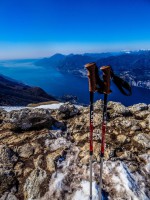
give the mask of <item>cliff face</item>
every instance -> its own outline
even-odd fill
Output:
[[[45,101],[55,100],[55,98],[47,94],[45,91],[38,87],[31,87],[15,81],[8,78],[4,76],[0,75],[0,105],[3,106],[11,105],[12,106],[24,106],[30,103],[44,102]]]
[[[1,110],[0,115],[0,193],[1,199],[21,199],[39,199],[46,200],[50,199],[57,200],[77,200],[81,199],[85,200],[89,199],[89,145],[88,141],[89,129],[89,108],[77,107],[66,103],[56,110],[44,109],[25,109],[8,112]],[[121,199],[147,200],[150,199],[149,184],[150,186],[150,133],[150,105],[143,104],[139,104],[128,107],[126,107],[119,103],[109,102],[108,107],[108,118],[106,140],[106,146],[103,176],[103,198],[112,200]],[[101,137],[102,109],[102,101],[97,101],[94,106],[94,148],[93,171],[93,199],[98,200],[99,165],[99,153]]]

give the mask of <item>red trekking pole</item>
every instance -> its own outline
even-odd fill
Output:
[[[105,144],[105,135],[106,131],[107,115],[107,100],[108,94],[112,93],[111,92],[110,87],[111,68],[108,66],[104,66],[100,68],[103,72],[103,76],[104,84],[103,88],[104,98],[103,112],[102,129],[101,144],[100,161],[100,184],[99,199],[101,200],[102,198],[102,179],[103,163],[104,154]]]
[[[110,87],[110,78],[112,78],[112,80],[118,88],[123,95],[130,96],[132,93],[131,86],[125,81],[116,75],[114,73],[110,66],[104,66],[100,68],[102,70],[103,74],[103,80],[101,80],[99,76],[98,69],[95,63],[89,63],[85,65],[85,66],[88,71],[89,84],[90,98],[90,200],[92,200],[92,170],[93,142],[93,96],[95,91],[101,94],[104,94],[103,115],[102,126],[101,147],[100,156],[100,177],[99,199],[101,200],[102,198],[102,182],[103,162],[104,157],[105,141],[106,127],[107,119],[107,100],[108,94],[112,93],[111,92]]]
[[[93,153],[93,101],[94,93],[96,90],[96,86],[95,71],[96,67],[95,63],[88,63],[90,64],[86,64],[85,66],[88,71],[89,86],[90,98],[90,135],[89,139],[90,143],[90,152],[89,150],[90,156],[90,200],[92,200],[92,169]]]

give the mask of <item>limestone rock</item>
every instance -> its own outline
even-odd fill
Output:
[[[49,154],[48,156],[47,154],[46,160],[47,166],[47,170],[51,173],[53,173],[55,171],[55,167],[54,160],[51,154]]]
[[[131,164],[133,163],[130,163],[129,168],[129,170],[133,173],[134,171],[135,173],[137,169],[138,171],[138,165],[135,163]]]
[[[46,156],[46,160],[47,170],[51,171],[49,172],[51,173],[55,171],[55,161],[58,157],[62,156],[65,148],[63,147],[62,147],[58,149],[52,153],[51,153]]]
[[[14,151],[5,145],[0,145],[0,168],[2,168],[11,169],[16,162],[17,162],[18,158],[18,157]]]
[[[110,117],[115,117],[123,115],[123,116],[127,116],[131,114],[129,109],[120,103],[118,102],[114,102],[110,101],[108,104],[108,111],[110,115]]]
[[[34,158],[34,164],[35,168],[40,167],[41,169],[44,162],[44,156],[43,155],[39,155],[35,160]]]
[[[17,178],[15,176],[15,172],[14,174],[13,168],[18,159],[18,158],[14,151],[5,145],[0,145],[0,196],[5,192],[6,192],[14,186],[17,182]]]
[[[18,200],[18,199],[14,194],[7,192],[0,198],[0,200]]]
[[[36,130],[44,128],[50,128],[53,122],[53,117],[52,119],[51,114],[49,110],[41,109],[23,109],[21,110],[15,110],[7,113],[7,114],[3,121],[4,126],[14,131],[19,131],[32,130],[30,129],[34,130],[34,129]]]
[[[139,131],[141,128],[138,126],[135,125],[131,127],[131,131]]]
[[[122,128],[127,128],[131,127],[133,123],[132,122],[130,119],[126,119],[120,118],[123,120],[120,120],[120,124],[124,127]]]
[[[17,163],[14,168],[15,174],[18,176],[22,175],[23,171],[24,163],[22,162],[17,162]]]
[[[136,105],[130,106],[128,107],[130,111],[134,114],[140,111],[148,110],[148,105],[144,103],[140,103],[138,104],[134,104]]]
[[[18,149],[18,153],[20,157],[25,158],[29,158],[32,154],[33,156],[34,150],[35,149],[31,146],[33,145],[31,145],[27,143],[28,144],[25,144],[19,147]]]
[[[117,158],[118,156],[121,160],[122,159],[130,160],[130,152],[128,151],[123,151],[119,152],[118,150],[118,152],[116,151]]]
[[[88,140],[88,134],[86,133],[77,133],[73,135],[74,140],[76,141],[78,145],[82,145],[84,143]]]
[[[126,136],[124,135],[118,135],[117,137],[117,141],[121,143],[124,143],[126,139]]]
[[[53,142],[50,146],[50,150],[52,151],[56,151],[58,149],[62,147],[69,147],[70,143],[71,142],[66,142],[68,141],[64,138],[58,138],[57,140],[53,141]]]
[[[58,117],[61,119],[67,119],[73,117],[81,112],[80,111],[80,110],[73,105],[69,103],[64,103],[66,104],[61,105],[58,111]]]
[[[25,111],[13,111],[9,113],[5,112],[0,124],[0,176],[0,194],[5,199],[9,198],[28,199],[44,200],[51,199],[56,200],[61,199],[66,200],[75,199],[75,192],[83,199],[90,196],[87,193],[89,185],[89,134],[90,130],[89,125],[89,107],[84,107],[77,112],[70,113],[76,109],[72,104],[67,104],[59,110],[47,111],[41,111],[41,109],[25,109]],[[150,147],[150,114],[147,105],[142,104],[126,107],[119,103],[111,101],[108,105],[108,120],[105,138],[105,147],[103,175],[103,189],[108,195],[108,199],[150,199],[149,187],[150,183],[149,179]],[[100,161],[99,159],[101,144],[101,130],[103,101],[97,101],[94,105],[94,121],[93,144],[94,149],[93,156],[93,180],[96,184],[99,180]],[[18,127],[17,119],[20,125],[24,122],[23,118],[26,119],[29,117],[28,125],[32,120],[31,132],[28,127],[27,131],[23,130],[21,125],[20,131],[21,135],[16,132],[17,129],[7,130],[4,128]],[[52,118],[52,125],[49,131],[49,124],[46,129],[36,130],[38,126],[33,126],[42,120],[39,116],[45,120],[45,116]],[[19,181],[18,191],[12,192],[13,188],[17,186],[17,181]],[[0,116],[4,112],[1,111]],[[95,195],[97,193],[95,188]]]
[[[147,125],[146,121],[141,121],[139,124],[139,126],[143,129],[144,129],[148,126]]]
[[[14,173],[12,172],[14,171],[6,170],[6,169],[4,170],[0,169],[0,196],[9,190],[15,185],[16,185],[17,181],[17,180]]]
[[[136,119],[142,119],[142,120],[146,118],[149,114],[149,111],[148,110],[144,110],[136,113],[134,113]]]
[[[34,150],[34,153],[35,155],[41,153],[43,148],[40,143],[36,142],[31,142],[31,144]]]
[[[133,140],[137,142],[137,143],[141,145],[145,148],[150,148],[150,135],[141,133],[140,133],[136,136],[134,136]]]
[[[147,125],[150,132],[150,113],[145,120],[147,124]]]
[[[1,109],[0,110],[0,125],[3,121],[3,120],[5,117],[7,113],[5,110]]]
[[[85,165],[89,164],[90,156],[89,155],[85,155],[80,161],[83,165]],[[94,160],[94,159],[93,158],[93,160]]]
[[[32,168],[28,167],[26,168],[25,168],[23,173],[24,177],[25,177],[30,174],[33,170]]]
[[[26,181],[24,185],[24,199],[26,200],[28,199],[33,200],[37,199],[41,197],[40,188],[42,184],[47,177],[46,171],[38,167],[34,170],[33,170],[29,176],[26,180]]]
[[[95,102],[94,105],[94,111],[96,112],[103,111],[103,101],[101,100],[99,100]],[[88,112],[89,110],[90,109],[86,110],[84,110]]]

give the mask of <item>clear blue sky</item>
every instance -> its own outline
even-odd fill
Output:
[[[49,56],[57,52],[68,54],[69,53],[97,52],[110,51],[141,49],[150,49],[150,0],[0,0],[0,59],[5,58],[12,58],[35,57]]]

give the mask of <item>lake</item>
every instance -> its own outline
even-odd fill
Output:
[[[88,79],[75,76],[70,74],[66,74],[62,73],[54,68],[46,69],[45,68],[34,65],[34,60],[15,60],[11,61],[0,61],[0,73],[4,75],[31,86],[37,86],[42,88],[48,93],[56,97],[60,97],[67,94],[77,96],[78,98],[78,102],[84,104],[89,104]],[[141,88],[134,87],[132,88],[133,92],[132,96],[128,97],[122,95],[115,85],[111,84],[111,88],[112,92],[109,96],[108,100],[120,102],[127,106],[138,103],[150,103],[150,90]],[[95,100],[104,98],[103,97],[103,95],[97,94],[95,94]]]

